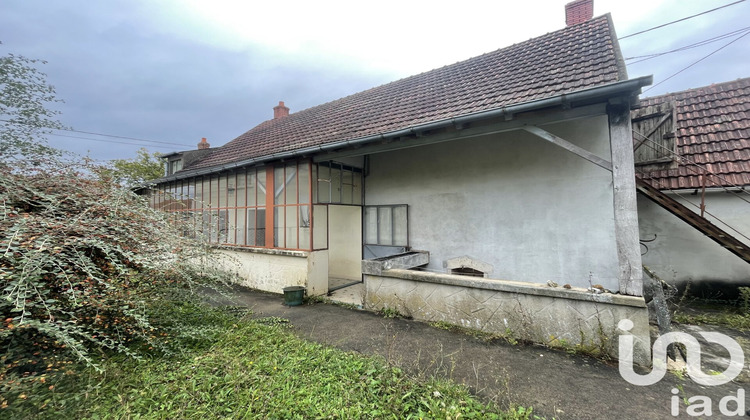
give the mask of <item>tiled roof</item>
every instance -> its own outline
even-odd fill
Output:
[[[648,177],[658,181],[654,185],[662,189],[701,188],[700,174],[707,173],[706,187],[750,185],[750,77],[737,80],[644,99],[640,100],[642,107],[673,101],[676,112],[675,131],[677,152],[682,158],[676,168],[649,172]]]
[[[338,141],[361,138],[411,127],[417,125],[544,98],[627,79],[616,42],[610,16],[605,15],[548,34],[470,59],[393,82],[324,104],[294,113],[279,119],[266,121],[215,150],[211,155],[186,169],[205,168]]]

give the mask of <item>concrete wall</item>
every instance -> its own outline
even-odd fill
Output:
[[[650,341],[647,309],[643,298],[608,294],[593,294],[582,288],[567,289],[523,282],[511,282],[425,272],[393,269],[384,272],[379,276],[366,274],[365,308],[373,310],[387,308],[394,309],[405,315],[429,322],[442,321],[487,332],[498,333],[518,339],[559,346],[581,346],[617,357],[618,323],[625,318],[633,321],[634,327],[630,332],[634,337],[633,357],[636,363],[647,366],[650,362]]]
[[[642,240],[650,240],[656,235],[656,241],[646,243],[648,251],[643,257],[644,264],[654,271],[666,281],[676,284],[682,284],[686,282],[724,282],[739,285],[750,285],[750,265],[748,264],[678,218],[639,194],[638,201],[640,236]],[[750,203],[744,202],[734,194],[723,192],[706,192],[706,210],[744,234],[750,237]],[[688,192],[680,192],[681,197],[671,196],[698,214],[698,209],[688,203],[700,204],[700,195],[693,196]],[[711,216],[706,215],[710,221],[750,246],[750,241],[733,231]],[[750,199],[749,195],[742,193],[740,198]]]
[[[362,237],[361,207],[357,206],[329,205],[329,243],[328,256],[329,276],[337,278],[361,281]]]
[[[306,252],[300,251],[260,250],[243,250],[217,249],[211,257],[211,262],[220,268],[236,275],[243,286],[275,293],[282,293],[285,286],[307,286],[307,295],[320,295],[328,292],[328,258],[327,251]]]
[[[491,278],[539,282],[553,281],[576,286],[602,285],[608,289],[618,290],[618,263],[614,231],[613,198],[611,173],[524,131],[514,132],[371,155],[369,176],[365,179],[367,204],[409,204],[409,233],[411,248],[429,251],[432,258],[428,270],[445,272],[444,261],[456,257],[467,256],[494,266]],[[608,160],[610,156],[608,123],[606,115],[547,126],[543,128]]]

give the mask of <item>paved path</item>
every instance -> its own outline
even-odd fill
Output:
[[[630,385],[620,377],[616,364],[606,364],[597,360],[530,345],[511,345],[500,341],[490,343],[464,334],[437,329],[425,323],[401,319],[387,319],[374,313],[323,303],[306,304],[298,307],[284,307],[282,296],[237,288],[233,302],[224,300],[223,304],[242,305],[252,309],[256,317],[276,316],[289,319],[297,334],[307,339],[368,355],[377,355],[417,376],[439,375],[466,385],[479,396],[506,406],[511,402],[524,406],[533,406],[535,414],[558,419],[671,419],[670,406],[673,389],[681,384],[685,397],[700,395],[712,398],[714,415],[706,418],[724,418],[719,413],[719,400],[731,393],[736,396],[740,388],[749,388],[747,383],[731,383],[718,387],[702,387],[685,378],[681,380],[670,373],[660,382],[647,388]],[[690,418],[682,404],[677,418]]]

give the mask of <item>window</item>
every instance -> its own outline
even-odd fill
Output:
[[[390,205],[364,206],[365,241],[365,245],[378,245],[408,247],[408,207],[405,203],[400,205]]]
[[[182,159],[173,159],[168,161],[167,166],[167,175],[170,175],[182,169]]]
[[[230,173],[216,174],[161,185],[155,190],[150,192],[150,201],[153,208],[174,213],[174,220],[191,221],[184,228],[189,235],[211,243],[239,246],[248,246],[300,250],[327,249],[327,206],[312,206],[312,164],[306,160],[246,169]]]
[[[636,165],[659,165],[670,164],[675,161],[676,151],[674,120],[674,103],[662,103],[637,109],[633,112],[631,121],[633,129],[634,147],[634,159]]]
[[[362,170],[335,162],[322,162],[317,165],[317,186],[316,193],[317,203],[362,205]]]

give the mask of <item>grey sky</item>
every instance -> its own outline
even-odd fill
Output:
[[[192,148],[203,136],[213,145],[217,147],[272,116],[272,107],[283,99],[293,112],[410,75],[501,48],[564,27],[564,0],[427,2],[386,0],[376,3],[333,1],[241,2],[225,0],[134,0],[80,1],[4,0],[0,6],[0,54],[13,53],[49,61],[42,68],[65,103],[60,105],[62,123],[79,130],[176,143],[185,146],[143,143],[149,150],[164,152]],[[750,2],[744,2],[716,12],[620,41],[625,58],[670,50],[750,26]],[[595,16],[611,12],[619,37],[726,4],[732,0],[711,1],[643,0],[635,1],[595,0]],[[647,92],[647,96],[750,76],[750,34],[679,75]],[[136,141],[62,132],[67,135],[95,138],[101,141],[49,136],[50,145],[100,159],[131,158],[139,146],[114,142],[140,143]],[[737,37],[733,36],[713,43],[629,66],[630,77],[653,74],[657,83]]]

